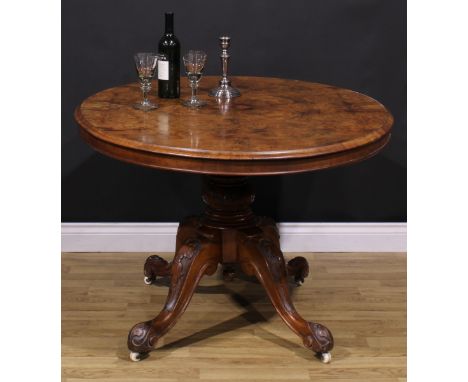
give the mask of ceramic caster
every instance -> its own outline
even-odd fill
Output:
[[[144,282],[146,285],[150,285],[152,284],[152,280],[148,277],[145,276],[144,278]]]
[[[295,285],[298,287],[302,286],[304,281],[302,280],[295,280]]]
[[[142,354],[137,352],[130,352],[129,356],[132,361],[137,362],[141,360],[142,358]]]
[[[326,364],[331,362],[331,353],[329,352],[325,352],[327,353],[321,353],[320,356],[322,362]]]

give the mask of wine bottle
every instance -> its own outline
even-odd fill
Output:
[[[180,98],[180,43],[174,33],[174,14],[168,11],[165,15],[165,32],[159,42],[158,51],[166,56],[166,60],[159,61],[158,66],[158,96],[161,98]]]

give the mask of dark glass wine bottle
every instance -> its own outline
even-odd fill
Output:
[[[166,56],[166,61],[159,61],[158,66],[158,96],[161,98],[180,98],[180,43],[174,33],[174,14],[168,11],[165,15],[165,32],[159,42],[158,51]]]

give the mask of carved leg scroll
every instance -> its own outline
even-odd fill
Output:
[[[308,322],[301,317],[296,310],[291,300],[288,287],[286,265],[279,244],[279,237],[275,227],[270,225],[262,227],[263,234],[253,236],[244,236],[244,238],[239,240],[239,260],[242,268],[247,275],[255,275],[264,287],[273,305],[278,313],[291,330],[302,338],[304,346],[321,355],[322,361],[327,363],[331,360],[331,356],[330,352],[333,347],[333,338],[331,332],[324,326],[320,324],[312,322]]]
[[[309,274],[309,268],[307,260],[303,257],[299,256],[292,259],[287,263],[287,271],[288,275],[294,277],[294,280],[297,286],[303,285],[304,280]]]
[[[155,281],[157,277],[170,276],[171,274],[171,267],[172,263],[168,263],[165,259],[162,258],[157,255],[153,255],[148,257],[145,263],[144,268],[144,280],[145,284],[150,285]]]
[[[177,251],[171,266],[171,282],[168,296],[163,310],[152,320],[136,324],[129,333],[128,338],[128,347],[131,352],[129,357],[135,361],[141,360],[142,356],[154,349],[158,340],[172,328],[186,309],[189,303],[197,285],[204,274],[212,275],[216,270],[221,257],[219,245],[210,241],[203,237],[194,235],[179,242]]]

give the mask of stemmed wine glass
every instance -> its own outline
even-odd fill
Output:
[[[207,103],[197,98],[197,92],[198,84],[201,78],[202,74],[206,61],[207,54],[204,51],[191,50],[183,56],[183,60],[186,72],[189,80],[192,93],[190,99],[183,101],[183,105],[190,107],[196,108],[202,106]]]
[[[141,53],[135,53],[134,58],[135,64],[139,79],[141,88],[143,95],[143,101],[140,102],[133,105],[133,107],[140,110],[147,111],[152,110],[158,108],[158,105],[151,102],[148,98],[148,94],[151,89],[151,81],[155,73],[157,66],[158,60],[165,58],[163,55],[152,53],[143,52]]]

